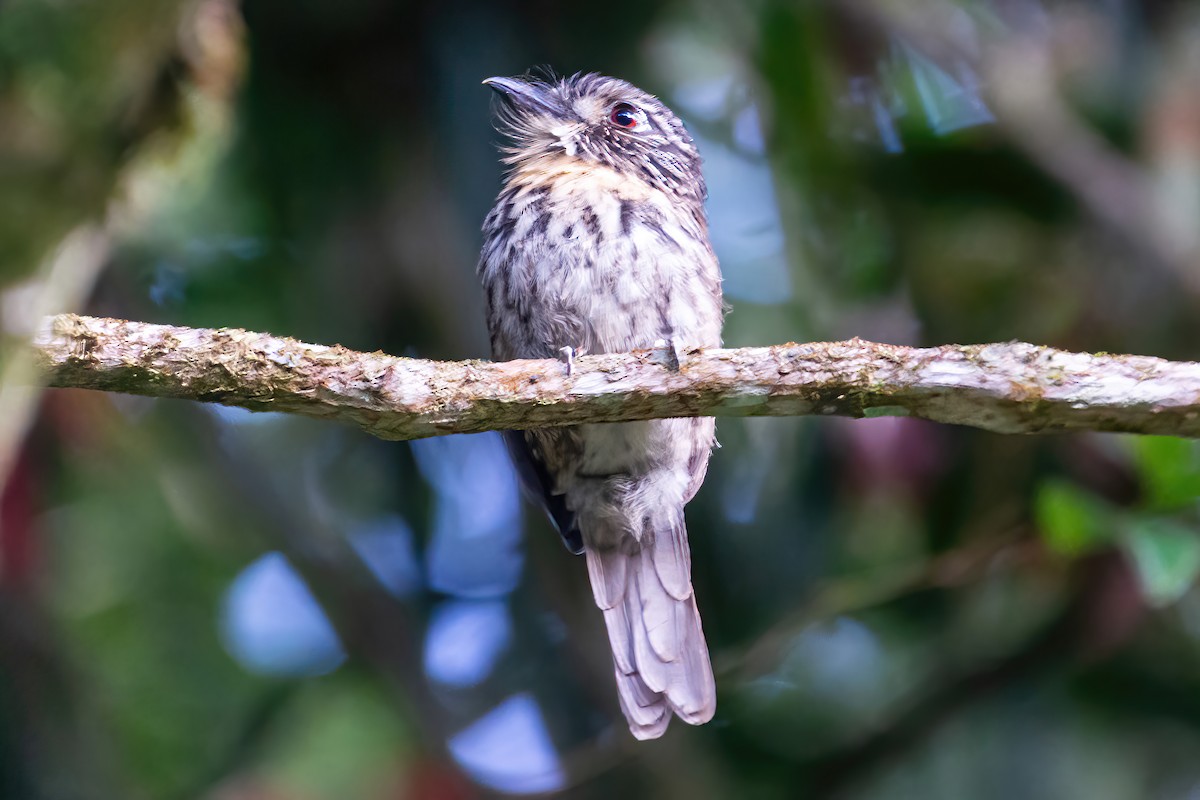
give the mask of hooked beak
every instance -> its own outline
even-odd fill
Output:
[[[560,115],[562,110],[557,102],[551,89],[544,84],[528,82],[519,78],[501,77],[490,77],[481,82],[498,92],[509,103],[517,109],[535,113]]]

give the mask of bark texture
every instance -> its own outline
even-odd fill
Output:
[[[404,440],[445,434],[682,416],[900,415],[971,426],[1002,433],[1036,433],[1067,430],[1114,431],[1200,437],[1200,364],[1141,356],[1073,353],[1022,343],[913,348],[856,340],[686,352],[675,354],[664,349],[578,357],[569,373],[565,364],[555,360],[434,362],[318,345],[237,329],[194,329],[67,314],[49,318],[33,344],[47,385],[219,403],[259,411],[276,411],[350,422],[383,439]]]

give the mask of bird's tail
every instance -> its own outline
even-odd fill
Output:
[[[713,717],[716,702],[714,677],[691,584],[689,547],[681,509],[655,521],[645,519],[638,532],[609,530],[603,521],[584,526],[586,559],[596,603],[603,611],[610,639],[621,706],[634,736],[639,739],[657,738],[665,732],[673,712],[689,724],[703,724]]]

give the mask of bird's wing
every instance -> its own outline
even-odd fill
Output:
[[[576,555],[584,551],[582,537],[575,513],[567,508],[565,495],[553,492],[554,484],[543,459],[536,439],[522,431],[504,431],[503,436],[525,491],[533,501],[540,504],[559,532],[567,548]]]

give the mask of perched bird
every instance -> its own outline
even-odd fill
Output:
[[[679,119],[658,99],[621,80],[592,73],[559,79],[493,77],[483,81],[500,95],[497,128],[511,140],[503,159],[510,169],[495,205],[484,223],[484,243],[478,270],[484,289],[494,359],[557,357],[559,353],[628,351],[667,342],[679,350],[719,346],[723,313],[719,267],[708,239],[699,153]],[[505,434],[525,486],[541,501],[571,550],[584,553],[595,599],[607,623],[621,706],[634,736],[642,740],[663,735],[673,713],[692,725],[709,721],[715,710],[715,684],[691,582],[691,563],[683,510],[703,482],[714,438],[712,418],[596,424]]]

